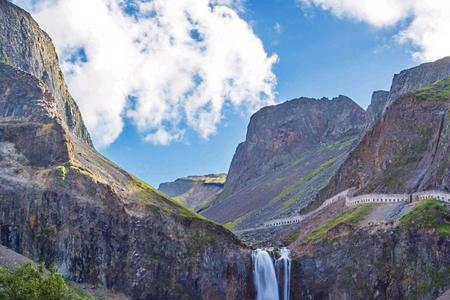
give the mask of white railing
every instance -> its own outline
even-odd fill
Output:
[[[235,231],[235,233],[239,233],[262,229],[270,227],[276,227],[300,223],[305,219],[317,213],[326,207],[340,200],[345,200],[345,206],[352,206],[373,203],[395,203],[419,201],[427,199],[433,198],[439,201],[450,203],[450,193],[443,191],[434,190],[417,192],[410,194],[386,194],[376,193],[360,195],[353,197],[354,188],[350,188],[328,199],[322,203],[322,205],[313,211],[307,214],[290,217],[271,220],[264,223],[260,227],[251,228]]]

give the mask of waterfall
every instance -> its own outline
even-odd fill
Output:
[[[278,285],[275,273],[274,265],[272,259],[270,255],[267,251],[260,249],[252,251],[253,269],[254,281],[257,294],[257,300],[279,300]]]
[[[283,274],[282,298],[284,300],[289,300],[290,294],[290,286],[291,266],[290,251],[287,247],[282,247],[280,252],[280,256],[276,261],[275,263],[278,275],[278,280],[281,281],[281,274]]]

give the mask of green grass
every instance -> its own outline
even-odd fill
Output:
[[[420,90],[415,93],[417,97],[418,98],[422,100],[439,101],[448,101],[450,98],[450,77],[447,78],[439,81]]]
[[[224,184],[226,180],[227,176],[227,174],[222,173],[220,174],[213,174],[202,176],[188,176],[183,178],[183,179],[192,181],[197,182],[202,182],[206,184]]]
[[[299,229],[296,229],[291,232],[284,237],[283,236],[283,241],[284,241],[286,245],[288,245],[294,242],[299,236]]]
[[[325,162],[315,169],[306,175],[284,189],[273,199],[272,198],[271,203],[275,203],[283,199],[290,194],[298,187],[314,178],[317,175],[322,171],[329,168],[335,164],[337,160],[336,158],[332,158]]]
[[[175,213],[181,215],[185,217],[202,219],[207,221],[207,219],[185,206],[181,203],[169,197],[157,190],[152,187],[140,179],[130,174],[131,182],[131,187],[136,193],[136,200],[140,203],[147,205],[152,205],[158,207],[167,212]]]
[[[68,172],[68,171],[67,167],[63,165],[58,165],[60,166],[57,166],[56,170],[58,178],[62,181],[64,181]]]
[[[320,240],[324,238],[330,230],[342,224],[353,225],[357,223],[370,213],[371,209],[372,209],[372,205],[368,204],[351,209],[329,220],[323,224],[317,229],[311,232],[306,239],[307,241],[311,241],[315,242]]]
[[[0,63],[7,64],[9,64],[9,59],[7,55],[3,49],[0,53]]]
[[[238,219],[228,222],[224,224],[224,227],[230,230],[232,230],[236,228],[239,224],[240,223],[240,219],[238,217]]]
[[[450,235],[450,222],[449,224],[450,213],[444,204],[434,199],[429,199],[421,201],[417,204],[415,208],[405,215],[399,220],[402,225],[414,225],[418,226],[422,228],[434,228],[439,234]]]
[[[445,224],[441,224],[436,227],[438,233],[445,235],[450,235],[450,224],[446,223]]]

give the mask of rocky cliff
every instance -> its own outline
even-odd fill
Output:
[[[306,205],[319,189],[325,185],[344,159],[365,126],[365,111],[348,97],[340,96],[331,100],[302,98],[286,102],[282,104],[263,108],[251,118],[245,142],[239,145],[233,158],[223,193],[202,214],[221,223],[227,223],[228,228],[241,228],[253,226],[272,218],[296,213],[299,207]]]
[[[54,266],[72,280],[98,285],[123,292],[134,299],[246,299],[252,297],[250,252],[228,231],[220,226],[210,222],[116,166],[93,149],[76,105],[68,94],[57,64],[56,55],[50,41],[28,14],[7,2],[0,0],[1,48],[7,58],[0,65],[0,236],[1,244],[35,261]]]
[[[437,81],[445,79],[450,75],[450,57],[446,57],[433,62],[425,63],[410,69],[404,70],[394,76],[389,94],[388,102],[387,106],[391,104],[402,95],[418,90]]]
[[[367,114],[367,127],[369,128],[373,126],[376,122],[382,115],[388,103],[389,97],[389,92],[387,91],[376,91],[372,93],[371,102],[366,112]]]
[[[83,122],[81,115],[75,102],[70,95],[62,73],[60,68],[57,54],[50,38],[45,32],[40,29],[38,25],[31,17],[28,13],[4,0],[0,0],[0,62],[11,65],[30,74],[44,82],[55,99],[56,110],[62,121],[62,125],[71,133],[87,144],[91,145],[90,136]]]
[[[431,199],[421,203],[396,205],[373,205],[350,209],[342,212],[311,228],[306,224],[300,227],[300,237],[293,245],[292,283],[291,294],[293,299],[428,299],[435,299],[450,287],[450,247],[449,222],[450,208]],[[383,220],[387,215],[389,220]]]
[[[365,135],[358,147],[352,152],[325,189],[321,191],[320,196],[321,200],[349,187],[357,187],[360,193],[376,191],[383,192],[408,192],[429,189],[441,189],[448,190],[450,186],[449,173],[450,123],[449,114],[450,80],[447,76],[447,79],[441,80],[418,91],[408,93],[395,100],[386,110],[382,118]],[[418,69],[414,67],[408,77],[409,71],[402,72],[402,78],[412,78]],[[419,73],[424,78],[436,78],[434,76]],[[420,80],[409,79],[419,85]],[[399,91],[408,89],[396,87]],[[442,59],[436,63],[441,66]],[[433,65],[427,64],[427,68]]]
[[[190,176],[178,179],[173,182],[168,182],[160,184],[158,190],[173,198],[182,202],[192,209],[196,211],[202,210],[203,208],[208,207],[210,202],[214,200],[216,196],[222,192],[226,178],[226,174],[208,174],[210,175],[198,176]]]

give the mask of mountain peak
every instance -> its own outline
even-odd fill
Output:
[[[76,137],[88,145],[92,145],[91,139],[82,119],[81,114],[77,105],[69,92],[59,65],[58,56],[50,38],[38,25],[27,12],[5,0],[0,0],[0,62],[8,64],[16,68],[32,75],[46,84],[49,91],[55,99],[56,111],[65,128]]]

